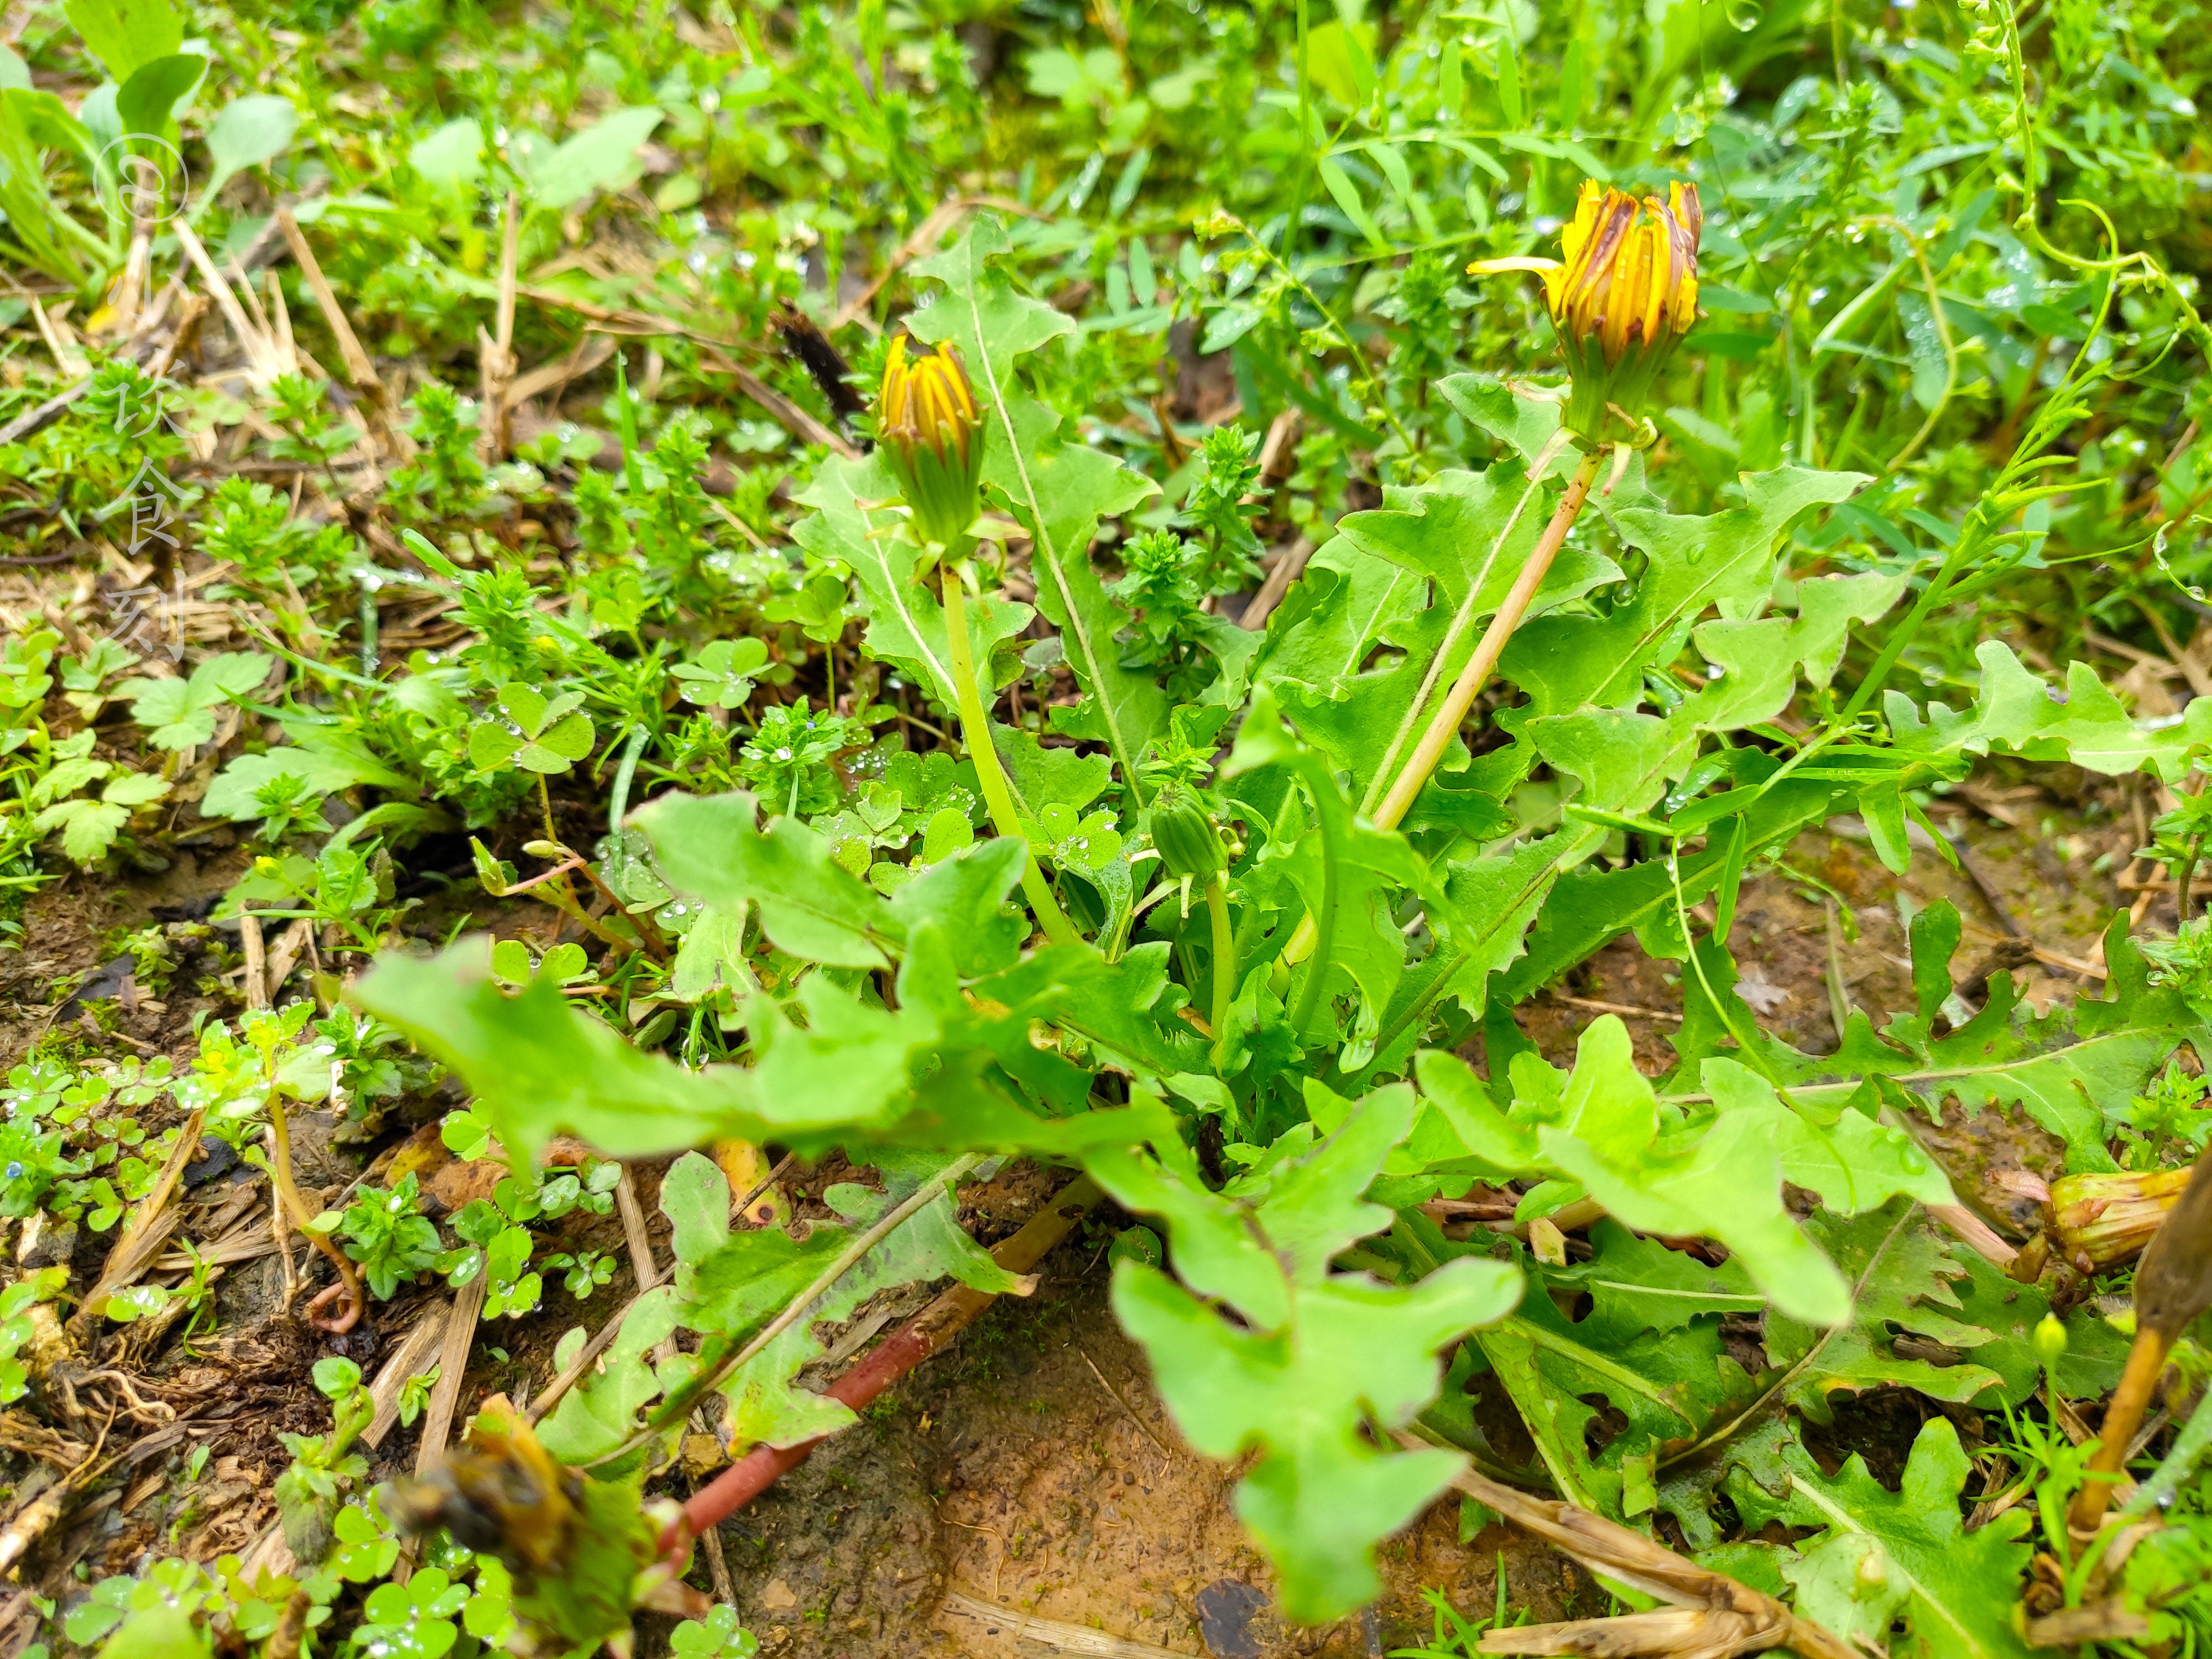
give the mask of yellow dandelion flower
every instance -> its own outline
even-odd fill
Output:
[[[906,336],[895,340],[886,361],[878,408],[878,431],[886,459],[900,483],[918,535],[925,543],[951,547],[976,518],[985,428],[958,351],[951,345],[909,358]]]
[[[1565,422],[1571,430],[1595,443],[1609,408],[1632,423],[1660,369],[1697,320],[1697,257],[1702,227],[1702,209],[1694,185],[1673,184],[1664,202],[1654,194],[1642,198],[1585,180],[1572,219],[1562,230],[1562,259],[1517,258],[1475,262],[1469,272],[1534,271],[1543,276],[1547,306],[1570,366],[1574,385]]]

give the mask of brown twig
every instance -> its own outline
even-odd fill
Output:
[[[831,325],[833,331],[862,320],[878,292],[908,264],[934,248],[944,234],[966,214],[981,206],[1035,217],[1039,216],[1033,208],[1006,198],[989,196],[961,197],[939,204],[915,232],[908,235],[883,268],[860,293],[841,307]]]
[[[289,205],[277,210],[275,217],[278,229],[307,282],[319,309],[337,344],[348,380],[356,387],[382,400],[386,386],[347,318]]]
[[[259,920],[252,911],[241,909],[239,918],[243,962],[241,989],[248,1009],[267,1010],[272,1004],[267,979],[265,943]]]
[[[351,1261],[334,1243],[313,1227],[314,1213],[308,1210],[293,1180],[289,1153],[289,1122],[277,1088],[271,1087],[268,1105],[272,1135],[270,1176],[279,1204],[288,1210],[294,1225],[331,1262],[339,1281],[312,1299],[305,1317],[311,1328],[337,1334],[350,1330],[358,1322],[365,1308],[365,1299]],[[328,1304],[343,1297],[341,1312],[326,1320],[321,1311]]]
[[[1183,1659],[1183,1656],[1155,1644],[1119,1638],[1093,1628],[1045,1619],[956,1591],[945,1595],[944,1609],[1010,1632],[1026,1651],[1077,1656],[1085,1659]]]
[[[2124,1372],[2100,1428],[2098,1449],[2086,1470],[2087,1479],[2069,1512],[2069,1524],[2075,1532],[2094,1534],[2102,1522],[2136,1431],[2163,1374],[2166,1358],[2184,1328],[2212,1303],[2212,1151],[2197,1162],[2187,1188],[2143,1253],[2133,1281],[2137,1332]]]
[[[510,189],[504,208],[501,251],[493,334],[478,333],[482,428],[479,438],[481,457],[488,465],[504,458],[509,443],[509,388],[518,366],[512,346],[517,294],[517,268],[520,215],[518,193]]]
[[[442,1459],[450,1437],[475,1332],[487,1296],[489,1265],[483,1264],[474,1278],[457,1292],[446,1324],[440,1357],[440,1375],[428,1403],[416,1463],[416,1474],[425,1475]]]
[[[1569,1503],[1538,1498],[1466,1468],[1453,1478],[1452,1486],[1599,1573],[1668,1602],[1671,1610],[1491,1632],[1478,1650],[1490,1653],[1706,1656],[1712,1659],[1789,1647],[1803,1659],[1863,1659],[1857,1650],[1779,1602],[1730,1577],[1703,1568],[1631,1529]],[[1396,1439],[1410,1449],[1427,1449],[1428,1442],[1401,1430]]]
[[[1255,595],[1237,619],[1240,626],[1249,631],[1261,631],[1291,585],[1302,574],[1316,547],[1311,538],[1302,535],[1278,557]]]
[[[758,376],[710,349],[702,354],[705,366],[727,374],[744,395],[762,408],[803,442],[825,447],[847,459],[858,459],[859,451],[848,441],[762,380]]]
[[[1586,501],[1603,456],[1594,451],[1585,455],[1572,475],[1560,502],[1472,654],[1373,816],[1376,825],[1389,829],[1401,821],[1429,778],[1526,612]]]

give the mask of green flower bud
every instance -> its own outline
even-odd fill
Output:
[[[1160,853],[1164,873],[1174,878],[1190,878],[1204,884],[1226,870],[1229,858],[1218,833],[1201,802],[1194,795],[1172,788],[1158,797],[1149,814],[1149,830],[1153,846]]]
[[[2039,1362],[2046,1371],[2053,1370],[2066,1352],[2068,1346],[2068,1334],[2064,1327],[2055,1316],[2046,1313],[2033,1332],[2033,1344]]]

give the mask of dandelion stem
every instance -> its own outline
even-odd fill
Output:
[[[1082,939],[1060,906],[1028,846],[991,736],[988,714],[981,697],[968,632],[963,585],[953,561],[948,557],[940,565],[943,611],[947,630],[947,659],[966,745],[976,769],[979,784],[997,833],[1020,842],[1025,849],[1021,884],[1034,912],[1048,937],[1055,944],[1080,944]]]
[[[1211,921],[1213,951],[1212,995],[1212,1024],[1214,1036],[1212,1058],[1218,1072],[1227,1044],[1229,1019],[1237,987],[1236,950],[1224,889],[1219,874],[1209,878],[1203,892]]]
[[[1431,719],[1410,757],[1371,817],[1376,826],[1388,830],[1401,823],[1429,779],[1521,621],[1587,499],[1604,452],[1594,451],[1583,457],[1548,524],[1469,659]],[[1288,965],[1303,961],[1320,940],[1316,919],[1309,915],[1286,945],[1281,959]]]
[[[1333,953],[1340,852],[1336,831],[1320,797],[1319,785],[1309,780],[1308,787],[1313,793],[1316,823],[1320,833],[1323,869],[1321,900],[1316,915],[1309,916],[1306,922],[1313,927],[1315,941],[1306,979],[1289,1024],[1294,1038],[1301,1040],[1316,1011]]]
[[[1456,611],[1421,684],[1394,734],[1361,804],[1362,812],[1372,811],[1407,741],[1426,707],[1445,662],[1449,661],[1470,622],[1494,563],[1537,491],[1552,464],[1571,439],[1563,427],[1531,462],[1523,489],[1472,581],[1468,594]]]
[[[1594,451],[1584,456],[1538,543],[1467,664],[1425,730],[1410,758],[1373,816],[1377,825],[1389,830],[1401,822],[1425,784],[1524,615],[1584,503],[1600,464],[1601,452]]]

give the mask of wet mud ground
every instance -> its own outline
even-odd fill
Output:
[[[890,1659],[890,1656],[1170,1653],[1229,1659],[1362,1659],[1429,1638],[1428,1590],[1470,1612],[1492,1606],[1502,1570],[1509,1603],[1541,1619],[1602,1614],[1608,1601],[1577,1566],[1499,1526],[1462,1541],[1456,1501],[1443,1502],[1382,1552],[1384,1595],[1366,1613],[1316,1630],[1290,1627],[1275,1610],[1273,1578],[1234,1516],[1236,1468],[1214,1465],[1185,1449],[1107,1306],[1104,1242],[1117,1218],[1103,1214],[1048,1259],[1035,1297],[1004,1299],[958,1342],[721,1530],[741,1617],[775,1659]],[[1937,823],[1972,849],[1964,870],[1920,847],[1902,881],[1881,867],[1849,824],[1800,837],[1785,862],[1747,883],[1730,940],[1766,1028],[1813,1053],[1833,1045],[1838,995],[1881,1024],[1913,1006],[1904,910],[1948,897],[1967,924],[1952,977],[1963,999],[1978,1001],[1993,969],[2014,972],[2035,1006],[2101,994],[2100,938],[2112,913],[2145,897],[2124,882],[2156,790],[2083,778],[2077,799],[2012,788],[1992,770]],[[287,1461],[278,1434],[321,1429],[327,1415],[306,1373],[332,1343],[280,1316],[277,1264],[266,1256],[238,1265],[219,1288],[220,1327],[190,1352],[111,1331],[101,1359],[126,1366],[174,1421],[138,1424],[118,1483],[77,1508],[31,1555],[24,1580],[71,1598],[88,1579],[141,1566],[149,1551],[212,1558],[247,1547],[274,1516],[270,1487]],[[241,855],[214,847],[156,878],[58,884],[30,901],[22,948],[0,954],[0,1062],[12,1064],[61,1020],[78,1023],[86,1045],[188,1059],[198,996],[189,966],[163,1000],[97,994],[69,1007],[64,994],[102,967],[100,941],[227,887]],[[1624,939],[1517,1012],[1524,1028],[1555,1064],[1571,1061],[1576,1036],[1607,1011],[1626,1020],[1648,1074],[1672,1066],[1679,964],[1650,960]],[[2031,1123],[1952,1109],[1923,1133],[1966,1200],[2017,1231],[2034,1220],[2006,1172],[2057,1173],[2061,1149]],[[524,1395],[550,1376],[551,1346],[573,1323],[593,1328],[629,1293],[628,1268],[587,1304],[551,1289],[538,1316],[480,1328],[462,1400],[464,1415],[493,1389]],[[445,1297],[428,1283],[374,1310],[372,1334],[347,1339],[365,1370]],[[360,1173],[361,1158],[305,1114],[301,1182],[331,1194]],[[193,1189],[183,1231],[189,1237],[257,1176],[236,1169]],[[623,1249],[618,1222],[586,1216],[553,1249]],[[1024,1194],[980,1194],[985,1242],[1012,1230]],[[377,1451],[376,1478],[412,1468],[414,1431],[398,1430]],[[0,1460],[13,1509],[33,1462],[11,1449]],[[2172,900],[2151,892],[2138,923],[2170,929]],[[657,1170],[639,1170],[640,1194],[656,1223]],[[106,1242],[83,1238],[79,1265],[96,1273]],[[199,1478],[185,1480],[186,1459],[208,1448]],[[642,1652],[661,1645],[647,1620]]]

